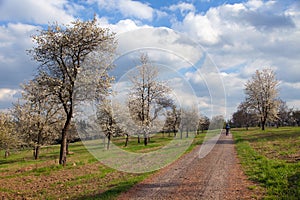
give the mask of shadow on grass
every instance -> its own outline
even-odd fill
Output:
[[[96,194],[86,195],[81,196],[77,198],[74,199],[78,200],[86,200],[88,199],[93,200],[97,199],[100,200],[105,200],[116,199],[117,196],[123,192],[129,190],[133,185],[137,183],[137,182],[124,181],[124,182],[119,183],[118,185],[113,187],[106,191],[101,193],[101,192]]]
[[[262,140],[273,141],[278,140],[282,140],[291,138],[295,138],[300,136],[300,131],[295,130],[273,129],[274,130],[270,129],[272,130],[261,131],[258,133],[254,133],[248,136],[242,136],[243,134],[240,135],[244,138],[236,138],[235,142],[237,143],[245,140],[250,142],[254,142]]]

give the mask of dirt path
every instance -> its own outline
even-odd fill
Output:
[[[156,174],[137,185],[127,192],[121,195],[118,199],[191,199],[256,199],[258,194],[253,194],[257,191],[250,190],[249,187],[255,185],[246,179],[248,178],[243,173],[236,155],[233,140],[231,135],[228,136],[222,135],[213,149],[205,158],[199,159],[198,155],[200,147],[195,148],[192,152],[184,156],[180,159],[169,166],[161,170]]]

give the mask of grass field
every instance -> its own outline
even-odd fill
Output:
[[[58,166],[59,144],[41,148],[40,160],[33,160],[32,150],[13,151],[11,156],[6,159],[4,157],[4,152],[0,150],[0,198],[9,199],[65,199],[69,198],[76,199],[112,199],[122,192],[127,190],[135,184],[143,180],[154,172],[138,174],[127,173],[118,171],[105,166],[89,153],[85,147],[81,142],[70,144],[69,148],[72,153],[67,159],[67,167]],[[137,138],[131,138],[128,147],[124,147],[124,138],[114,138],[113,143],[127,151],[136,152],[147,152],[156,150],[162,147],[171,141],[172,137],[165,136],[158,134],[152,138],[146,148],[143,143],[137,144]],[[198,144],[202,144],[205,134],[200,134],[195,137],[191,146],[187,151],[189,151]]]
[[[265,199],[300,199],[300,127],[283,127],[281,128],[267,128],[264,132],[257,128],[246,131],[245,129],[240,129],[232,130],[235,140],[237,149],[241,162],[246,173],[250,179],[260,184],[265,190]]]

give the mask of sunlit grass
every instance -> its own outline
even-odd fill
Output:
[[[266,190],[266,199],[297,199],[300,195],[300,164],[299,160],[300,146],[300,127],[285,127],[283,128],[270,128],[265,131],[262,131],[258,129],[242,130],[238,130],[232,131],[235,139],[238,153],[246,173],[250,179],[261,184]]]

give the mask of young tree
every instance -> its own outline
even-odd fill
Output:
[[[133,86],[129,95],[128,104],[129,109],[132,119],[141,127],[142,133],[144,137],[144,145],[147,145],[151,128],[154,127],[154,121],[159,117],[160,113],[163,108],[168,107],[172,105],[172,100],[168,96],[170,89],[163,82],[158,80],[158,69],[150,63],[147,55],[142,54],[140,58],[141,66],[136,67],[137,70],[132,73],[129,78]]]
[[[279,82],[276,78],[274,71],[270,69],[264,69],[261,71],[257,70],[255,74],[252,77],[246,84],[245,92],[246,96],[246,101],[249,106],[249,108],[253,110],[256,114],[260,122],[261,128],[263,130],[265,130],[265,125],[268,119],[271,121],[277,118],[278,105],[278,88]]]
[[[171,110],[168,110],[166,114],[166,118],[165,123],[163,129],[164,134],[166,132],[167,132],[169,137],[171,136],[171,132],[173,132],[175,138],[177,133],[178,132],[181,118],[180,117],[180,110],[176,108],[176,105],[173,105]]]
[[[104,132],[104,133],[108,140],[107,145],[107,149],[109,149],[110,145],[111,138],[116,135],[121,133],[121,129],[119,128],[117,123],[116,120],[116,114],[113,112],[117,110],[115,109],[113,109],[111,101],[107,100],[103,100],[101,104],[98,105],[97,112],[97,121],[99,124],[101,128],[101,131]]]
[[[210,127],[209,127],[211,130],[222,129],[224,125],[225,121],[224,116],[222,115],[216,115],[215,117],[214,115],[210,121]]]
[[[56,24],[49,26],[47,30],[43,30],[37,35],[33,37],[36,45],[33,49],[29,51],[33,56],[34,59],[40,63],[38,84],[47,86],[47,94],[55,96],[56,103],[62,105],[65,115],[65,121],[61,133],[61,143],[59,163],[66,166],[67,158],[67,134],[74,112],[74,108],[76,101],[81,101],[80,97],[87,99],[98,97],[107,93],[112,79],[108,76],[107,71],[109,68],[116,45],[114,35],[109,29],[98,28],[96,18],[93,20],[84,22],[77,20],[69,25],[63,26]],[[85,85],[77,87],[81,92],[91,90],[98,95],[90,95],[76,94],[76,88],[75,84],[79,79],[81,74],[81,81],[90,81],[88,87]]]
[[[278,117],[277,124],[276,122],[277,127],[282,126],[290,125],[291,123],[291,118],[293,110],[289,108],[288,107],[285,101],[284,101],[280,99],[279,100],[278,113]]]
[[[114,107],[114,110],[115,118],[118,128],[119,128],[121,133],[125,136],[125,141],[124,146],[127,146],[129,141],[129,137],[135,135],[137,135],[139,132],[139,127],[136,123],[131,117],[129,112],[127,112],[126,106],[122,104],[116,103],[116,105],[112,107]]]
[[[61,130],[63,118],[62,108],[53,101],[53,95],[48,96],[45,92],[45,86],[41,86],[34,80],[32,80],[22,86],[23,92],[21,101],[26,102],[23,104],[18,103],[14,105],[13,113],[16,123],[16,127],[18,132],[24,143],[28,145],[34,149],[34,158],[38,159],[41,146],[53,143],[54,140],[58,138],[59,134],[59,130]]]
[[[206,116],[201,116],[199,119],[198,130],[202,130],[201,131],[203,134],[204,130],[208,130],[209,128],[210,123],[210,119]]]
[[[17,147],[20,143],[20,139],[17,136],[15,129],[15,125],[13,121],[12,116],[8,113],[0,112],[0,149],[6,150],[5,151],[5,158],[7,158],[10,154],[10,150]]]
[[[199,113],[195,106],[191,108],[187,108],[181,109],[181,120],[180,122],[181,136],[182,139],[182,131],[185,130],[186,132],[186,137],[190,136],[188,135],[190,131],[197,131],[199,120]]]

